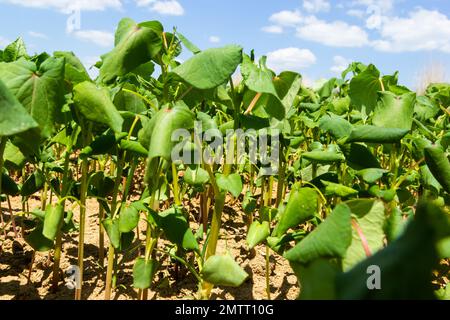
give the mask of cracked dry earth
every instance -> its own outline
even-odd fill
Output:
[[[6,236],[0,234],[0,300],[21,299],[25,300],[52,299],[74,299],[74,291],[65,286],[64,281],[60,281],[58,292],[51,292],[52,263],[49,253],[34,252],[19,235],[17,239],[11,228]],[[249,251],[245,241],[246,227],[244,215],[238,205],[226,207],[223,216],[223,221],[217,253],[221,254],[229,252],[250,276],[240,288],[217,287],[213,290],[211,299],[223,299],[258,300],[267,299],[265,279],[265,246],[257,246],[255,250]],[[104,278],[107,271],[98,263],[98,203],[94,200],[88,200],[85,245],[85,265],[83,290],[82,295],[83,299],[100,300],[104,298]],[[182,268],[176,269],[173,263],[166,259],[156,275],[148,299],[194,299],[198,288],[195,277]],[[298,296],[299,290],[296,278],[287,261],[271,251],[270,261],[271,299],[294,299]],[[134,250],[131,254],[119,256],[120,270],[118,274],[117,285],[112,297],[119,300],[137,299],[137,291],[132,286],[132,267],[139,250]],[[74,232],[63,236],[63,249],[61,261],[61,275],[71,265],[77,265],[78,232]],[[195,200],[184,203],[195,220],[198,215],[198,207]],[[11,198],[13,212],[21,212],[21,203],[19,198]],[[139,230],[139,237],[142,241],[145,237],[145,222],[142,221]],[[30,209],[38,207],[40,202],[36,198],[30,200]],[[9,209],[4,207],[3,212],[6,224],[10,220]],[[194,230],[199,226],[195,223],[190,223]],[[75,222],[78,223],[78,216],[75,210]],[[104,243],[107,248],[107,235]],[[164,245],[161,240],[158,247]]]

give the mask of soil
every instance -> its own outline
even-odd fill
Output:
[[[64,278],[60,282],[57,292],[51,292],[52,267],[53,263],[49,253],[36,252],[23,240],[20,233],[16,239],[14,233],[10,227],[7,235],[0,234],[0,300],[11,299],[30,300],[47,299],[70,300],[74,299],[74,292],[65,285]],[[245,240],[247,227],[244,221],[244,214],[238,205],[225,207],[223,221],[217,253],[222,254],[229,252],[250,276],[240,288],[217,287],[213,290],[211,299],[222,299],[255,300],[267,299],[265,273],[265,246],[258,246],[253,250],[248,250]],[[99,263],[98,242],[99,236],[98,213],[98,203],[94,200],[88,200],[85,242],[85,264],[82,299],[100,300],[104,298],[106,268]],[[176,268],[173,263],[166,258],[156,275],[148,299],[194,299],[198,289],[195,277],[182,268]],[[297,298],[299,289],[296,278],[287,261],[271,250],[270,263],[271,269],[270,282],[271,298],[284,300]],[[120,267],[116,288],[111,296],[116,300],[137,299],[137,290],[133,289],[132,267],[139,250],[135,250],[131,255],[119,257]],[[63,249],[60,266],[62,275],[72,265],[77,265],[78,231],[63,236]],[[198,206],[194,200],[185,203],[194,220],[198,218]],[[21,212],[22,205],[19,198],[10,198],[13,212]],[[29,200],[30,209],[37,208],[40,204],[39,197]],[[3,213],[6,223],[11,219],[6,203],[3,203]],[[139,228],[139,240],[145,239],[145,221]],[[198,226],[195,222],[190,225],[195,231]],[[78,223],[78,214],[75,210],[75,222]],[[107,249],[107,236],[105,235],[105,246]],[[160,241],[159,246],[161,249],[164,243]],[[139,243],[135,237],[135,244]]]

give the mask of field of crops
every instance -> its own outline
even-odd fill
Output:
[[[0,299],[446,299],[450,299],[450,221],[449,217],[450,189],[450,84],[432,83],[424,93],[415,93],[398,82],[398,74],[384,75],[375,66],[353,62],[340,78],[332,78],[314,89],[304,86],[301,74],[289,71],[278,74],[267,68],[265,56],[259,59],[236,44],[202,51],[176,30],[168,33],[157,20],[140,23],[124,18],[117,27],[114,49],[100,58],[97,78],[93,80],[79,59],[69,51],[29,55],[21,37],[0,52]],[[182,50],[189,50],[193,56],[182,64],[177,60]]]

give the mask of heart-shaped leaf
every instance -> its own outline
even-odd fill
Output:
[[[218,187],[231,193],[234,197],[238,197],[241,193],[243,189],[243,185],[242,182],[241,177],[238,173],[234,173],[227,176],[226,176],[222,174],[216,174],[216,180]]]
[[[107,88],[97,86],[91,82],[82,82],[74,87],[74,97],[73,99],[76,107],[86,119],[95,122],[101,123],[108,126],[113,130],[118,133],[122,131],[123,119],[112,102],[109,92]]]
[[[152,260],[147,260],[142,257],[136,259],[135,264],[133,268],[133,287],[140,289],[146,289],[150,287],[155,273],[157,268],[157,263]]]
[[[270,234],[270,226],[268,221],[264,221],[261,223],[258,221],[254,221],[249,228],[246,241],[249,246],[250,249],[254,248],[257,245],[263,242]]]
[[[43,234],[46,238],[50,240],[54,240],[63,223],[64,213],[64,207],[61,205],[52,206],[54,205],[47,205],[44,223],[43,228]]]
[[[202,278],[206,281],[210,283],[215,285],[237,287],[241,285],[247,279],[248,275],[236,262],[230,255],[215,255],[208,258],[205,263],[202,270]]]
[[[235,45],[232,45],[221,48],[214,48],[202,51],[191,58],[176,68],[171,71],[184,81],[195,88],[205,90],[215,88],[227,82],[242,60],[242,48]]]
[[[126,207],[120,212],[119,217],[119,228],[120,232],[125,233],[131,232],[131,231],[137,227],[139,220],[139,212],[136,208],[131,205],[131,206]]]
[[[10,136],[37,127],[38,125],[34,119],[29,115],[24,107],[20,103],[17,99],[9,90],[1,80],[0,82],[0,136]]]
[[[351,212],[349,207],[344,204],[339,204],[333,211],[328,218],[306,237],[293,248],[284,254],[285,258],[292,262],[306,264],[318,258],[344,258],[347,250],[350,245],[352,240],[351,221]]]
[[[0,63],[0,78],[25,108],[37,123],[41,131],[42,137],[49,137],[52,133],[54,128],[56,116],[60,111],[63,103],[64,63],[64,59],[58,58],[48,58],[38,68],[35,63],[22,58],[14,62],[8,63]],[[26,121],[23,125],[19,125],[19,131],[23,131],[24,127],[30,127],[31,122],[22,117]],[[13,121],[21,120],[19,118]]]
[[[298,226],[302,223],[314,217],[314,216],[318,211],[318,204],[319,198],[317,193],[314,189],[308,188],[301,188],[300,184],[295,184],[291,191],[287,205],[282,212],[278,223],[273,232],[273,236],[278,237],[282,236],[287,230]]]
[[[125,18],[120,21],[115,37],[115,48],[110,52],[102,57],[102,64],[100,68],[100,81],[107,83],[111,83],[118,77],[125,75],[141,65],[148,62],[160,52],[162,48],[162,35],[157,33],[154,29],[139,25],[130,18]]]

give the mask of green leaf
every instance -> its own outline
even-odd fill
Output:
[[[36,170],[32,175],[30,175],[24,183],[22,187],[20,192],[21,196],[26,197],[30,196],[39,191],[44,187],[45,180],[45,176],[43,174],[40,170]]]
[[[263,242],[270,234],[270,226],[268,221],[264,221],[261,223],[258,221],[254,221],[250,226],[248,232],[246,240],[248,245],[250,249],[254,248],[257,245]]]
[[[97,136],[92,143],[88,146],[82,149],[80,153],[80,157],[83,158],[90,156],[97,155],[102,155],[107,153],[113,149],[116,144],[116,139],[114,135],[110,132],[108,132],[108,133]]]
[[[166,236],[168,240],[187,250],[198,251],[199,249],[197,241],[192,231],[186,218],[178,208],[172,208],[160,213],[159,213],[155,220],[157,220],[159,227],[163,229]]]
[[[447,193],[450,193],[450,162],[447,157],[443,149],[439,146],[432,146],[424,149],[426,163],[429,169],[438,182],[442,185]]]
[[[42,224],[39,224],[30,234],[25,236],[25,241],[35,250],[41,252],[46,252],[52,249],[54,245],[54,241],[50,240],[43,235],[43,228]]]
[[[375,126],[366,125],[360,126],[354,128],[351,133],[349,137],[346,139],[346,143],[357,142],[376,143],[380,144],[389,143],[396,143],[400,141],[410,130],[409,129],[393,128],[384,128]]]
[[[140,289],[146,289],[150,287],[155,273],[157,268],[157,263],[152,260],[146,261],[144,257],[140,257],[136,259],[135,264],[133,268],[133,287]]]
[[[369,184],[373,184],[382,178],[388,171],[383,169],[371,168],[367,168],[369,169],[364,169],[357,172],[357,173],[365,182]]]
[[[343,263],[344,271],[348,270],[352,267],[366,258],[368,253],[372,255],[383,248],[385,235],[383,229],[385,222],[385,210],[383,202],[363,199],[365,200],[356,200],[345,202],[350,208],[353,215],[352,230],[352,243],[348,249]]]
[[[143,157],[147,157],[149,153],[149,151],[145,148],[137,141],[132,141],[124,139],[120,141],[120,149],[125,150],[135,154],[136,155]]]
[[[264,108],[265,112],[276,119],[281,120],[285,117],[286,111],[285,107],[279,97],[274,81],[274,75],[272,71],[266,68],[264,58],[262,58],[260,62],[261,66],[259,67],[255,65],[247,55],[244,54],[241,68],[244,84],[252,91],[247,93],[247,100],[249,101],[244,103],[249,106],[251,103],[255,103],[254,111],[260,107]],[[282,91],[281,88],[278,90]],[[259,94],[259,99],[257,96]]]
[[[300,74],[294,72],[286,71],[280,74],[273,79],[273,83],[280,99],[286,111],[287,115],[293,107],[296,98],[301,88],[302,78]]]
[[[243,185],[242,182],[241,177],[238,173],[234,173],[227,176],[226,176],[222,174],[216,174],[216,180],[218,187],[231,193],[234,197],[238,197],[241,193],[243,189]]]
[[[334,114],[341,115],[345,114],[349,111],[351,102],[350,96],[346,96],[341,98],[336,98],[332,100],[329,106],[330,111],[334,113]]]
[[[115,38],[115,48],[109,53],[102,57],[102,64],[100,68],[100,79],[102,82],[109,83],[113,82],[117,77],[125,75],[141,65],[148,62],[160,52],[162,48],[162,40],[161,35],[156,33],[153,29],[136,24],[131,18],[125,18],[120,21]]]
[[[418,120],[422,122],[425,122],[436,117],[440,110],[439,106],[438,106],[434,100],[426,96],[418,96],[417,99],[414,109],[414,112]]]
[[[119,228],[120,232],[124,233],[128,233],[130,232],[137,227],[139,220],[139,211],[135,208],[133,206],[130,206],[126,207],[120,212],[119,217]]]
[[[326,151],[312,151],[304,153],[302,153],[302,157],[310,161],[315,163],[328,164],[337,162],[341,162],[345,161],[345,157],[342,153],[338,152],[335,150],[328,150]]]
[[[53,241],[56,237],[56,236],[62,225],[64,216],[64,208],[62,205],[58,205],[54,206],[49,204],[47,205],[44,223],[43,228],[43,235],[48,239]]]
[[[188,184],[196,186],[199,186],[204,185],[209,182],[210,177],[207,171],[203,169],[199,166],[198,166],[193,169],[190,167],[187,168],[184,175],[184,181]]]
[[[82,82],[74,87],[74,97],[73,99],[76,107],[86,119],[109,126],[113,130],[118,133],[122,131],[123,119],[112,102],[108,89],[103,87],[99,87],[91,82]]]
[[[446,259],[450,258],[450,237],[448,238],[442,239],[442,240],[438,242],[437,247],[439,253],[439,257],[442,259]]]
[[[341,197],[347,197],[358,194],[359,193],[358,191],[354,189],[341,184],[334,183],[323,180],[320,181],[325,185],[325,195],[333,195]]]
[[[420,181],[423,186],[428,189],[434,189],[436,193],[440,192],[442,188],[441,184],[439,183],[431,172],[428,166],[424,164],[420,166],[419,170],[420,174]]]
[[[388,242],[390,243],[397,239],[398,237],[402,235],[404,231],[408,221],[403,219],[403,214],[401,210],[399,208],[395,207],[391,212],[389,216],[386,220],[386,224],[385,224],[384,228]]]
[[[201,50],[194,44],[183,35],[181,33],[177,32],[177,35],[180,40],[185,47],[194,54],[197,54],[201,52]]]
[[[161,157],[168,161],[171,161],[172,150],[178,142],[172,142],[172,135],[176,129],[184,129],[188,130],[194,127],[194,114],[187,108],[180,106],[176,106],[171,109],[163,109],[153,116],[150,122],[143,128],[139,134],[139,142],[145,147],[149,149],[149,158]]]
[[[306,265],[298,263],[292,262],[290,264],[299,281],[301,289],[299,299],[304,300],[334,300],[336,295],[335,282],[336,276],[340,273],[340,268],[334,263],[325,259],[317,259]]]
[[[349,95],[353,104],[360,110],[361,110],[364,105],[367,113],[373,111],[377,104],[378,96],[378,92],[382,90],[382,83],[380,77],[380,72],[375,66],[371,64],[366,69],[356,76],[351,80],[350,85]]]
[[[284,254],[285,258],[291,262],[306,264],[319,258],[344,258],[347,250],[350,245],[352,240],[351,219],[351,212],[349,207],[344,204],[339,204],[325,221],[321,223],[318,227],[293,248]]]
[[[22,57],[28,58],[26,57],[28,57],[24,41],[20,36],[18,39],[17,39],[6,47],[5,48],[3,52],[3,61],[8,62],[12,62],[17,60]]]
[[[137,114],[142,114],[147,112],[147,107],[143,100],[137,95],[125,90],[129,90],[136,93],[139,89],[134,86],[127,83],[114,97],[114,103],[118,110],[123,111],[128,111]]]
[[[381,168],[381,166],[377,159],[371,151],[364,145],[355,143],[347,144],[340,146],[346,158],[347,165],[355,170],[360,170],[368,168]]]
[[[241,285],[247,279],[248,275],[235,261],[230,255],[218,256],[220,255],[215,255],[208,258],[205,263],[202,270],[202,278],[206,281],[212,284],[222,286],[226,286],[237,287]]]
[[[4,163],[6,168],[11,169],[18,170],[22,169],[25,165],[27,159],[25,155],[20,151],[21,150],[9,141],[7,141],[7,142],[4,153]],[[37,126],[37,123],[34,124]]]
[[[292,189],[286,206],[280,216],[279,221],[273,233],[273,236],[278,237],[283,235],[288,229],[296,227],[310,219],[318,212],[318,202],[319,198],[317,193],[314,189],[308,188],[301,188],[300,184],[295,184]]]
[[[247,214],[252,214],[256,208],[257,206],[257,202],[255,198],[253,197],[251,192],[247,191],[245,195],[244,196],[242,204],[243,211]]]
[[[450,285],[448,284],[443,288],[441,288],[435,292],[436,295],[439,300],[443,300],[448,301],[450,300]]]
[[[73,52],[57,51],[53,53],[56,58],[65,58],[65,80],[75,85],[85,81],[89,81],[90,77],[83,64]]]
[[[1,183],[1,186],[0,191],[1,189],[1,194],[5,194],[11,196],[15,196],[19,194],[19,190],[18,186],[15,182],[9,175],[4,172],[0,174],[2,175]]]
[[[337,80],[336,78],[332,78],[328,80],[323,80],[323,84],[317,91],[317,92],[322,99],[328,98],[329,97],[333,94],[333,90],[334,90],[337,84]]]
[[[204,90],[215,88],[227,82],[242,60],[242,48],[235,45],[232,45],[221,48],[214,48],[203,51],[197,54],[179,66],[172,70],[172,73],[178,76],[184,81],[195,88]]]
[[[416,93],[408,93],[398,96],[390,92],[382,92],[380,95],[381,99],[375,110],[373,118],[373,124],[379,127],[392,128],[397,128],[411,130],[413,119],[414,108],[416,101]]]
[[[53,133],[56,115],[60,112],[63,102],[64,59],[58,58],[49,58],[42,63],[38,69],[35,63],[22,59],[9,63],[0,63],[0,78],[16,97],[38,124],[43,137],[48,137]]]
[[[403,235],[387,247],[359,264],[349,271],[339,276],[337,282],[338,298],[348,300],[358,299],[371,300],[379,299],[386,300],[398,300],[435,299],[434,291],[432,283],[432,271],[438,266],[439,262],[436,243],[450,234],[450,228],[447,215],[438,208],[420,201],[417,208],[415,219],[409,224]],[[379,266],[381,273],[381,290],[370,290],[367,285],[369,276],[367,272],[369,266]]]
[[[319,126],[321,130],[327,132],[336,139],[340,139],[350,135],[352,129],[352,125],[346,120],[338,116],[332,114],[328,115],[322,117],[319,122]]]
[[[110,242],[115,249],[119,249],[121,242],[121,235],[119,227],[119,221],[120,220],[116,219],[113,220],[109,218],[102,221],[102,224],[109,238]]]
[[[16,98],[9,90],[1,80],[0,83],[0,136],[9,136],[17,134],[38,126],[38,125]]]

